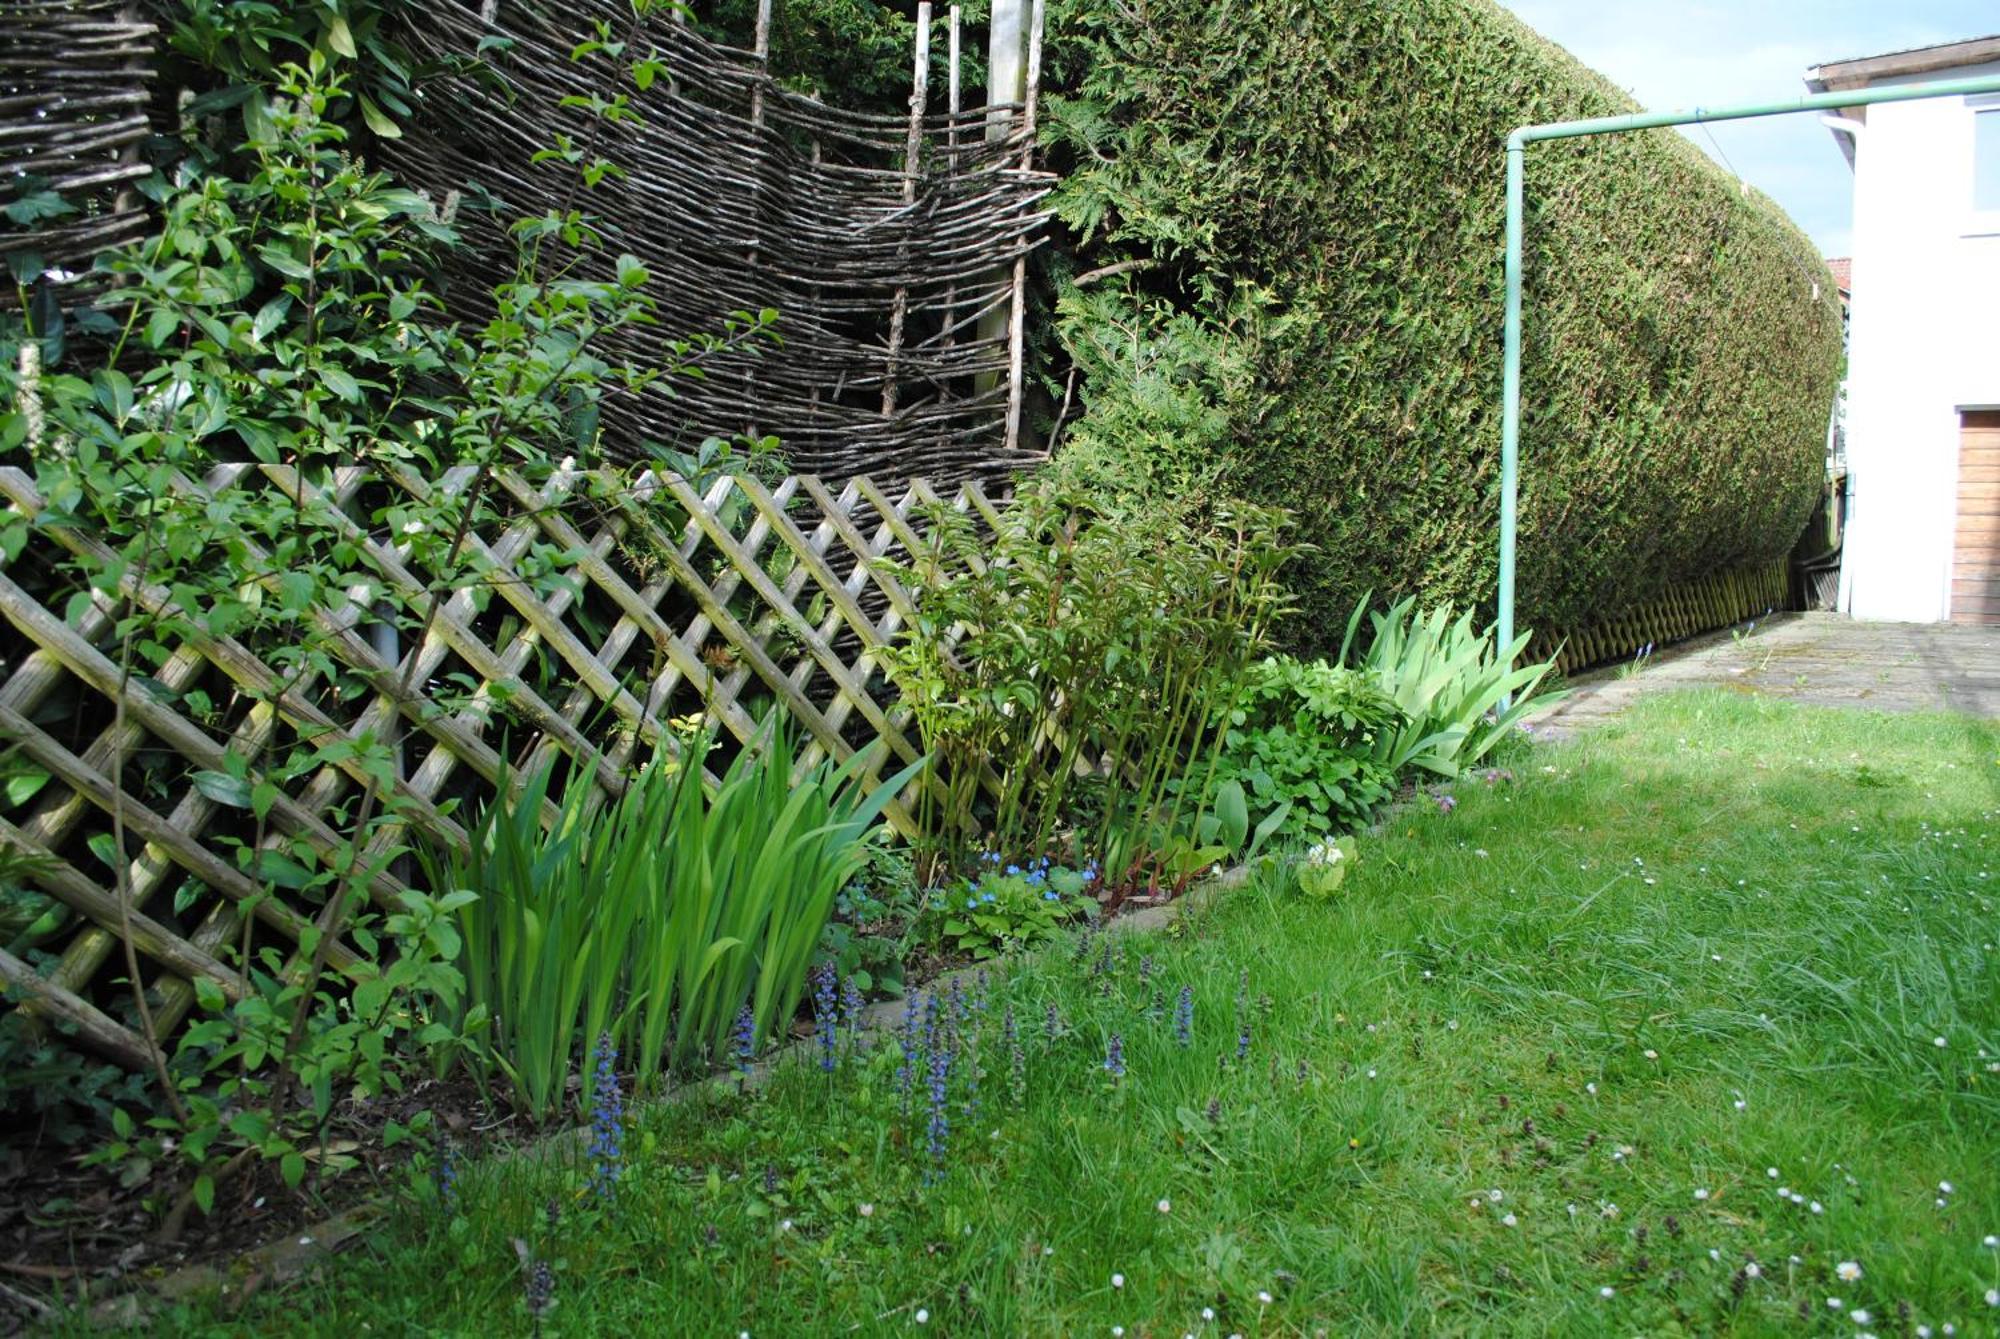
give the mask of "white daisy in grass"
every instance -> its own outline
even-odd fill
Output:
[[[1863,1276],[1863,1268],[1855,1261],[1842,1261],[1836,1267],[1836,1274],[1842,1281],[1851,1282],[1858,1280]]]

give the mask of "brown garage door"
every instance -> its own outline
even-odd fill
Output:
[[[1953,622],[2000,625],[2000,411],[1976,411],[1962,414],[1956,530],[1951,607]]]

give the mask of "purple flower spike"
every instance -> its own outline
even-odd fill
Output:
[[[595,1049],[596,1067],[593,1082],[591,1116],[592,1139],[587,1152],[592,1165],[591,1189],[600,1201],[610,1201],[624,1170],[622,1151],[624,1112],[622,1092],[615,1065],[618,1055],[608,1032],[600,1035]]]

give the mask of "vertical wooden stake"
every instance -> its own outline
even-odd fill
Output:
[[[765,80],[768,76],[770,32],[772,21],[773,0],[759,0],[754,32],[754,53],[764,68],[762,73],[765,78],[760,78],[752,91],[751,118],[753,125],[761,127],[764,121]]]
[[[759,0],[754,28],[754,51],[759,63],[758,76],[752,90],[750,119],[752,124],[749,229],[746,271],[753,290],[745,295],[746,306],[754,310],[763,307],[762,294],[754,291],[760,253],[761,229],[759,215],[762,187],[763,142],[761,132],[764,128],[766,87],[769,82],[769,52],[773,0]],[[745,405],[753,410],[758,401],[754,359],[744,359]],[[754,421],[743,424],[746,433],[753,433],[760,425]]]
[[[818,424],[821,395],[820,379],[816,376],[812,382],[809,398],[808,423],[816,428]],[[809,308],[815,329],[819,328],[823,320],[822,287],[816,284],[810,288]],[[810,160],[816,175],[823,161],[821,142],[815,137],[810,143]]]
[[[1027,254],[1024,248],[1014,262],[1009,330],[1009,381],[1005,441],[1005,450],[1010,457],[1019,449],[1024,401],[1024,353],[1025,291]],[[1023,116],[1022,171],[1032,166],[1045,8],[1045,0],[1033,0],[1028,48],[1026,86]]]
[[[917,179],[921,168],[923,118],[927,107],[932,0],[920,0],[917,10],[917,29],[910,117],[905,149],[902,200],[906,207],[914,203]],[[907,286],[899,285],[893,298],[887,364],[880,411],[886,417],[894,413],[897,396],[897,373],[909,297]]]
[[[961,94],[961,6],[954,3],[948,9],[948,100],[947,159],[949,179],[955,184],[958,172],[959,126],[958,119],[962,109]],[[943,345],[948,350],[955,344],[954,327],[956,300],[956,281],[948,285],[944,297],[943,318],[944,334]]]

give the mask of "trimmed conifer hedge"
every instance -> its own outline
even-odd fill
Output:
[[[1294,640],[1309,648],[1335,638],[1364,589],[1492,604],[1496,538],[1505,133],[1516,125],[1633,110],[1631,100],[1488,0],[1052,0],[1048,134],[1066,176],[1059,206],[1074,235],[1072,276],[1114,270],[1059,289],[1056,330],[1078,369],[1079,416],[1065,429],[1062,469],[1140,494],[1212,481],[1297,510],[1317,553],[1296,582],[1306,605]],[[1693,576],[1784,555],[1814,504],[1840,354],[1838,299],[1817,251],[1769,200],[1737,183],[1676,132],[1664,130],[1530,147],[1520,595],[1522,622],[1548,630],[1599,622]]]

